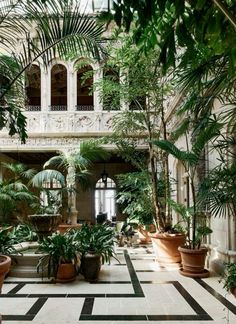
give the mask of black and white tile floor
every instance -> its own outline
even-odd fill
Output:
[[[225,323],[236,324],[236,300],[223,289],[218,277],[212,276],[206,279],[192,279],[181,276],[175,266],[159,265],[154,259],[151,248],[147,246],[134,248],[117,248],[117,254],[121,262],[119,263],[114,259],[111,265],[103,265],[99,282],[89,284],[80,277],[73,283],[62,284],[39,280],[25,279],[8,277],[5,281],[0,299],[0,312],[3,318],[2,323],[13,324],[22,323],[43,324],[72,324],[76,323],[87,324],[112,324],[123,324],[131,322],[137,324],[169,323],[173,324],[180,323],[202,324],[213,323],[221,324]]]

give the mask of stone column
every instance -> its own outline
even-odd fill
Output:
[[[101,101],[100,93],[99,89],[95,89],[94,94],[93,92],[94,100],[94,111],[98,112],[102,111],[103,107],[103,105]],[[101,80],[103,76],[103,71],[99,65],[97,64],[93,66],[93,70],[94,74],[93,78],[93,82],[96,83],[96,82]]]
[[[76,179],[75,177],[76,171],[74,167],[75,166],[69,166],[67,175],[66,180],[68,191],[68,205],[69,217],[68,222],[73,225],[77,224],[77,220],[78,212],[76,206],[76,183]]]

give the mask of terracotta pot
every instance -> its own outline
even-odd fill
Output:
[[[58,268],[56,278],[56,282],[70,282],[75,280],[76,278],[77,273],[76,272],[76,268],[74,264],[70,263],[63,263],[65,264],[60,264]]]
[[[92,252],[89,252],[81,258],[81,272],[84,277],[86,281],[92,282],[96,282],[98,279],[101,267],[101,256],[96,254]]]
[[[9,272],[11,264],[11,258],[5,255],[0,255],[0,292],[1,294],[2,285],[6,274]]]
[[[62,219],[62,216],[59,214],[43,214],[35,215],[37,214],[33,215],[28,215],[28,218],[30,222],[34,228],[37,234],[39,241],[42,241],[44,237],[46,237],[52,234],[57,228]]]
[[[182,268],[180,271],[181,274],[185,276],[196,278],[204,278],[209,276],[209,271],[205,269],[204,270],[206,256],[208,251],[208,249],[204,247],[202,247],[199,249],[191,249],[180,246],[179,249],[181,255],[182,263]]]
[[[62,234],[63,234],[67,231],[71,229],[80,229],[82,225],[80,224],[73,224],[75,225],[69,224],[60,224],[58,227],[59,232]]]
[[[186,240],[186,238],[184,234],[178,234],[158,233],[154,234],[156,235],[151,236],[154,252],[156,256],[157,261],[163,262],[166,263],[179,263],[181,262],[181,258],[180,253],[178,249],[178,247],[184,244]]]
[[[139,243],[142,244],[146,244],[151,243],[151,239],[149,231],[145,229],[141,226],[140,225],[137,229],[139,237]]]
[[[231,294],[236,298],[236,285],[235,287],[231,287],[230,290]]]

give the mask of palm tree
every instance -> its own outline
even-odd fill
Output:
[[[36,202],[37,198],[28,188],[24,182],[29,180],[35,173],[35,170],[31,169],[27,169],[27,167],[21,163],[17,164],[5,163],[1,163],[2,167],[6,170],[12,174],[7,180],[0,181],[0,217],[2,222],[7,222],[9,218],[13,215],[13,213],[19,211],[18,207],[22,202],[31,203]]]
[[[206,127],[196,134],[192,134],[193,138],[192,145],[192,150],[189,149],[189,144],[187,141],[187,150],[182,150],[178,148],[175,144],[168,140],[163,140],[153,141],[153,144],[157,146],[159,149],[163,150],[174,157],[181,162],[188,177],[191,191],[192,205],[190,209],[188,207],[188,213],[185,211],[186,216],[188,214],[192,217],[184,220],[187,220],[187,241],[189,248],[195,249],[195,248],[199,247],[199,231],[197,228],[197,214],[200,212],[198,208],[197,195],[198,187],[196,183],[197,172],[200,161],[203,159],[203,155],[204,149],[207,143],[211,141],[220,135],[220,129],[222,128],[222,124],[221,124],[214,119],[209,119]],[[186,134],[186,142],[189,135],[190,134]],[[207,228],[206,230],[204,233],[209,231]]]
[[[96,160],[107,160],[111,154],[95,141],[90,141],[81,142],[79,150],[73,152],[69,154],[61,153],[58,155],[51,158],[45,163],[43,167],[46,168],[50,166],[53,167],[58,168],[62,171],[60,171],[53,169],[46,169],[41,171],[34,176],[31,181],[32,185],[41,189],[43,189],[43,185],[46,180],[50,182],[54,179],[60,182],[62,190],[68,192],[68,201],[69,221],[73,224],[77,224],[76,196],[76,182],[77,180],[84,189],[88,186],[89,182],[88,181],[90,173],[88,170]]]
[[[22,142],[25,142],[27,137],[26,130],[26,118],[22,112],[25,103],[24,80],[24,73],[34,62],[38,61],[47,67],[48,63],[55,57],[68,57],[72,58],[76,56],[92,57],[98,59],[104,51],[101,44],[101,35],[103,31],[102,25],[98,25],[94,18],[81,12],[80,1],[70,0],[39,0],[35,1],[17,0],[6,0],[0,7],[0,46],[3,54],[0,57],[0,82],[1,86],[0,95],[0,128],[6,127],[9,131],[9,135],[19,134]]]

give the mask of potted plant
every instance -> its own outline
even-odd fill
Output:
[[[204,149],[207,143],[219,135],[219,131],[222,125],[215,120],[209,118],[208,123],[204,125],[204,129],[199,130],[192,134],[192,150],[188,149],[186,151],[180,149],[170,141],[166,140],[153,141],[154,145],[172,155],[181,162],[188,177],[192,201],[192,206],[189,208],[182,205],[178,208],[172,204],[172,205],[181,215],[184,219],[187,225],[186,242],[184,246],[179,247],[182,263],[182,267],[180,270],[181,274],[191,277],[205,277],[209,276],[209,272],[204,269],[205,260],[207,253],[207,248],[202,246],[202,238],[212,232],[210,228],[206,226],[198,226],[197,222],[200,214],[202,214],[202,210],[199,210],[199,207],[197,199],[198,187],[197,182],[197,169],[201,160],[203,159],[203,155]],[[187,143],[186,147],[189,148],[191,144]],[[186,134],[186,139],[189,138],[189,134]]]
[[[2,228],[4,229],[0,229],[0,292],[1,294],[1,290],[4,279],[7,273],[9,272],[11,264],[11,259],[10,255],[13,253],[17,253],[13,246],[15,242],[14,241],[12,233],[8,231],[8,228]]]
[[[114,246],[114,229],[108,225],[104,224],[99,224],[93,225],[83,224],[79,230],[74,230],[74,238],[78,245],[81,256],[81,262],[80,271],[84,277],[86,281],[93,282],[97,281],[98,279],[101,266],[104,262],[110,262],[111,257],[115,257]]]
[[[230,291],[234,296],[236,299],[236,262],[232,262],[234,263],[225,263],[225,269],[221,279],[220,278],[220,283],[222,280],[223,284],[223,288],[225,288],[228,292]]]
[[[52,235],[44,238],[40,244],[40,251],[47,253],[47,255],[43,256],[40,260],[38,264],[37,269],[43,273],[45,268],[47,269],[48,277],[49,278],[53,275],[55,282],[68,282],[73,281],[76,279],[78,263],[79,248],[78,243],[74,240],[74,236],[69,233],[62,234],[58,233],[53,233]]]

